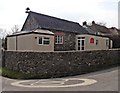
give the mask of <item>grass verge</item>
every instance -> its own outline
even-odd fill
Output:
[[[0,68],[0,73],[2,76],[14,79],[29,79],[33,77],[29,74],[24,74],[20,72],[14,71],[7,68]]]

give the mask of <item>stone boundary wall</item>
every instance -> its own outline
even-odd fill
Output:
[[[97,51],[89,51],[77,52],[73,51],[61,52],[24,52],[8,51],[4,51],[3,54],[4,54],[3,59],[4,59],[3,66],[16,71],[20,71],[20,72],[28,74],[30,73],[33,77],[40,78],[49,78],[67,76],[80,74],[87,73],[93,71],[99,70],[111,67],[111,66],[118,65],[118,61],[120,64],[120,50],[104,50],[100,51],[101,50]]]

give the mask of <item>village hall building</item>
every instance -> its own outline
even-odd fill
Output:
[[[107,50],[113,46],[110,45],[112,45],[111,41],[109,38],[97,35],[94,35],[90,33],[78,23],[54,17],[38,13],[31,11],[29,11],[28,15],[22,28],[21,31],[8,36],[7,37],[7,50],[12,51],[35,51],[44,52],[63,51],[79,51],[98,50]]]

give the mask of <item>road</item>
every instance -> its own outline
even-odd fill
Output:
[[[11,79],[3,77],[2,78],[2,91],[118,91],[118,68],[116,67],[117,68],[113,68],[102,71],[95,72],[87,74],[74,76],[66,77],[62,78],[50,79],[45,79],[37,80],[39,79],[31,80],[19,80]]]

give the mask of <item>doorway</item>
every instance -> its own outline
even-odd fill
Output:
[[[77,40],[77,50],[81,51],[84,50],[85,50],[85,37],[78,37]]]

